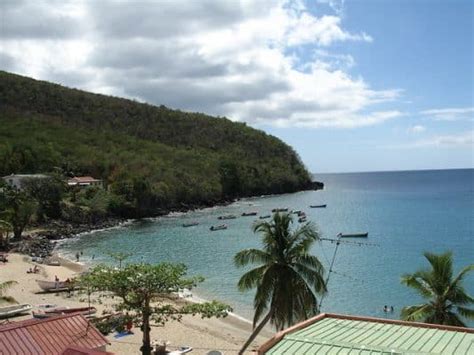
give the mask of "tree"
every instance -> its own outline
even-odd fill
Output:
[[[96,291],[107,291],[120,298],[121,301],[116,308],[129,312],[135,323],[141,327],[143,335],[141,354],[151,354],[150,333],[151,322],[162,325],[171,320],[180,320],[183,314],[200,314],[204,317],[225,317],[232,308],[228,306],[215,301],[201,304],[189,304],[182,306],[177,306],[170,301],[179,290],[185,288],[190,289],[204,280],[200,277],[186,278],[187,267],[182,264],[161,263],[156,265],[146,264],[129,264],[120,269],[103,265],[96,266],[90,273],[82,277],[79,282],[87,285],[89,290],[92,286]]]
[[[56,219],[61,217],[61,209],[60,205],[65,191],[65,184],[62,176],[55,175],[44,178],[34,178],[28,179],[25,183],[25,191],[38,202],[38,209],[37,211],[38,219],[42,221],[47,218],[51,218]]]
[[[9,223],[7,219],[0,219],[0,249],[7,250],[9,249],[9,234],[12,229],[12,225]],[[5,217],[4,213],[0,213],[0,218],[4,218]]]
[[[15,238],[20,238],[24,229],[30,222],[37,208],[36,202],[27,194],[25,192],[9,186],[7,186],[2,188],[1,193],[1,198],[0,198],[3,211],[2,212],[9,216],[8,221],[11,224],[13,232]]]
[[[289,228],[293,218],[288,214],[282,214],[276,213],[270,222],[257,222],[253,228],[254,233],[258,232],[262,234],[263,249],[244,249],[234,256],[235,265],[239,267],[257,263],[257,267],[247,272],[239,279],[238,286],[239,290],[244,291],[256,288],[254,303],[255,312],[253,322],[253,332],[239,353],[242,354],[269,320],[278,330],[308,318],[318,313],[318,304],[316,295],[326,293],[326,287],[323,275],[325,270],[317,257],[309,254],[310,249],[314,242],[320,238],[313,224],[308,223],[293,231]],[[266,312],[264,318],[257,327],[257,323]]]
[[[401,319],[409,321],[421,321],[427,323],[467,327],[461,318],[474,319],[474,310],[467,307],[474,303],[474,298],[467,293],[463,286],[463,281],[465,277],[469,272],[474,270],[474,263],[463,268],[460,273],[453,278],[453,267],[452,252],[447,252],[440,254],[435,254],[427,252],[423,254],[432,268],[417,271],[412,274],[406,274],[402,276],[401,283],[417,291],[427,302],[422,304],[404,307],[401,312]]]

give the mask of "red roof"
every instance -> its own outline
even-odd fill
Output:
[[[60,355],[67,348],[71,346],[77,346],[88,349],[96,349],[106,345],[110,342],[87,320],[82,315],[74,314],[44,319],[31,319],[7,324],[0,326],[0,349],[5,349],[7,354],[29,354]]]

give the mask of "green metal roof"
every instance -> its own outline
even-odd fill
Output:
[[[427,328],[423,327],[380,322],[341,319],[326,317],[311,324],[302,329],[287,334],[264,354],[339,354],[452,354],[474,354],[474,333],[440,329]]]

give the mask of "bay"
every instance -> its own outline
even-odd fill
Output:
[[[337,252],[333,272],[329,280],[329,291],[322,304],[322,311],[358,315],[398,318],[401,307],[418,303],[421,299],[412,291],[399,283],[401,275],[428,266],[422,254],[426,251],[437,252],[450,250],[454,253],[455,271],[474,261],[474,169],[448,170],[330,174],[316,174],[315,179],[326,183],[323,191],[309,191],[283,195],[244,199],[229,205],[141,221],[119,228],[89,234],[69,240],[59,246],[59,253],[71,259],[77,251],[83,251],[83,261],[89,263],[112,262],[107,252],[128,252],[133,254],[128,261],[153,263],[165,261],[186,263],[190,274],[204,276],[207,280],[194,291],[203,299],[217,299],[232,305],[236,313],[248,318],[252,317],[253,292],[240,293],[235,285],[245,270],[236,268],[233,263],[233,256],[242,249],[260,247],[260,237],[252,232],[251,226],[258,217],[240,217],[243,212],[257,211],[259,215],[270,214],[272,209],[279,207],[305,211],[309,220],[317,225],[323,238],[334,239],[338,233],[369,232],[369,238],[341,244]],[[330,261],[334,253],[335,243],[324,241],[315,244],[313,251],[328,270]],[[211,232],[209,227],[224,222],[230,227],[226,230]],[[470,293],[474,295],[474,279],[472,275],[464,281]],[[219,221],[216,217],[226,214],[238,215],[238,219]],[[384,305],[393,306],[396,311],[392,314],[383,312]],[[181,224],[198,221],[198,226],[184,228]],[[308,208],[317,204],[327,204],[327,208]],[[299,226],[295,218],[294,227]]]

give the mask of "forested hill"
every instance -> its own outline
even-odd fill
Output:
[[[298,191],[310,187],[310,176],[293,149],[278,139],[261,131],[248,127],[243,123],[236,123],[224,118],[218,118],[199,113],[189,113],[118,98],[90,93],[0,71],[0,175],[58,171],[66,175],[87,174],[105,180],[108,191],[133,210],[140,210],[137,214],[153,214],[154,210],[189,204],[193,205],[208,204],[230,198],[244,196]]]

